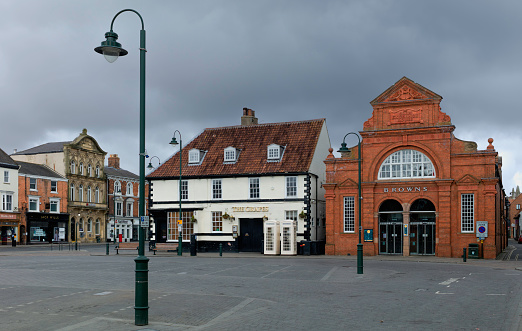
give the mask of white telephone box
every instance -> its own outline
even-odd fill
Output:
[[[280,255],[280,231],[279,222],[275,220],[268,220],[264,222],[264,254],[269,255]]]
[[[281,255],[297,255],[297,235],[296,222],[292,220],[286,220],[281,222]]]

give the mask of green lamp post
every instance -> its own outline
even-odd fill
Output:
[[[363,274],[363,247],[361,239],[362,232],[361,215],[362,211],[361,204],[362,200],[361,185],[361,170],[362,152],[361,141],[360,137],[357,133],[351,132],[344,136],[343,141],[340,148],[337,152],[348,152],[351,150],[346,147],[345,138],[349,135],[353,135],[357,136],[358,140],[358,193],[359,197],[358,208],[358,223],[359,223],[357,253],[357,274]]]
[[[101,46],[94,48],[96,52],[104,55],[108,62],[112,63],[120,56],[125,56],[128,52],[116,41],[118,37],[113,31],[113,25],[115,20],[121,13],[129,11],[137,14],[140,19],[142,28],[140,32],[140,156],[139,160],[140,166],[139,207],[139,216],[145,216],[145,59],[146,51],[145,42],[146,36],[143,19],[137,11],[130,9],[124,9],[116,14],[111,22],[110,31],[105,34],[106,40],[101,43]],[[144,255],[145,233],[145,229],[140,226],[139,231],[139,237],[138,256],[135,261],[135,325],[148,325],[148,263],[149,259]]]
[[[178,224],[178,231],[179,235],[178,240],[178,256],[182,256],[182,203],[181,199],[182,179],[182,137],[180,131],[176,130],[175,130],[173,134],[173,137],[170,143],[173,147],[174,146],[178,145],[178,143],[175,136],[176,132],[179,134],[180,139],[179,146],[180,144],[179,155],[180,162],[179,171],[179,219],[181,224]]]
[[[159,158],[160,157],[154,156],[152,156],[147,167],[147,169],[151,170],[155,168],[154,167],[152,164],[152,159],[156,158],[158,159],[158,163],[161,164],[161,162]]]

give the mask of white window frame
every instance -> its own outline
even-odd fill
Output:
[[[461,233],[474,233],[474,225],[475,221],[474,216],[474,209],[475,205],[474,200],[474,193],[461,193]]]
[[[290,220],[297,221],[298,219],[298,210],[288,210],[286,211],[285,212],[285,220]]]
[[[60,213],[60,199],[56,198],[50,198],[49,201],[50,206],[49,211],[51,213]],[[54,205],[56,206],[56,210],[55,211],[51,210],[53,209],[52,206]]]
[[[223,232],[223,225],[222,212],[220,211],[213,211],[211,212],[212,222],[212,232]]]
[[[99,187],[96,187],[95,190],[95,203],[100,203],[100,191]]]
[[[393,179],[424,178],[436,178],[435,168],[430,158],[420,151],[409,149],[402,149],[391,154],[384,160],[379,169],[378,176],[378,180]]]
[[[100,167],[101,166],[97,165],[95,171],[95,175],[98,179],[100,176]]]
[[[133,184],[129,182],[127,182],[126,185],[126,195],[129,196],[133,196]]]
[[[100,228],[101,223],[99,218],[97,218],[95,224],[95,234],[98,235],[100,234]]]
[[[222,179],[212,179],[212,199],[215,200],[221,200],[222,198]]]
[[[249,178],[249,199],[259,199],[260,197],[260,178],[258,177],[252,177],[254,178]]]
[[[90,202],[88,203],[92,202],[92,191],[91,186],[88,186],[87,189],[87,202]]]
[[[87,232],[92,232],[92,222],[93,224],[92,218],[89,218],[87,222]]]
[[[56,181],[51,180],[50,183],[51,183],[50,186],[50,192],[53,193],[57,193],[58,191],[57,185],[58,187],[58,182]]]
[[[121,201],[116,201],[115,204],[115,215],[118,216],[122,217],[123,215],[123,202]]]
[[[133,216],[133,208],[134,202],[132,199],[131,201],[127,201],[126,204],[126,216],[131,217]]]
[[[38,187],[37,182],[38,182],[37,178],[31,177],[29,179],[29,185],[30,191],[37,191],[38,189]]]
[[[2,203],[1,207],[2,211],[13,211],[13,196],[15,196],[11,193],[4,193],[6,192],[2,193]]]
[[[119,181],[115,181],[114,184],[114,193],[121,193],[121,183]]]
[[[285,178],[285,196],[288,198],[297,197],[297,191],[298,187],[297,180],[297,176],[288,176],[286,177]]]
[[[345,196],[343,199],[343,232],[346,233],[355,233],[355,197],[353,196]]]
[[[74,160],[72,160],[70,166],[70,168],[71,174],[75,174],[76,172],[76,164]]]
[[[282,153],[283,149],[280,145],[274,144],[272,144],[267,147],[267,160],[270,161],[280,161],[282,157]]]
[[[189,186],[188,180],[181,180],[181,200],[188,200],[189,198],[189,191],[188,184]]]
[[[84,175],[84,169],[83,162],[80,162],[79,165],[79,173],[80,175]]]
[[[74,200],[75,194],[75,186],[74,184],[70,184],[70,201],[76,201]]]
[[[224,162],[236,162],[237,158],[237,149],[233,147],[228,147],[224,149]]]
[[[520,204],[516,204],[516,210],[520,210],[521,209],[521,205]]]
[[[40,199],[39,197],[29,196],[28,201],[28,211],[31,212],[39,212],[40,210],[40,206],[39,201],[40,203]],[[35,204],[35,209],[31,208],[31,203],[34,202]]]
[[[198,164],[200,161],[200,150],[196,149],[193,149],[189,151],[189,164]]]
[[[87,171],[87,176],[91,177],[92,173],[92,168],[91,164],[88,164]]]
[[[5,183],[9,183],[10,181],[9,174],[9,170],[4,170],[4,174],[3,181]]]

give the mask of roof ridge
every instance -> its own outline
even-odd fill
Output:
[[[210,128],[205,128],[205,131],[208,130],[233,129],[231,128],[247,128],[251,127],[270,126],[276,126],[288,124],[295,124],[306,123],[323,121],[327,120],[324,118],[320,118],[318,119],[303,120],[295,121],[280,122],[268,123],[264,123],[248,125],[242,125],[226,126]]]

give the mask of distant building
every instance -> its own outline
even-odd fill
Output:
[[[521,221],[520,214],[522,210],[522,195],[520,194],[520,190],[518,185],[516,191],[513,189],[510,196],[509,201],[510,202],[509,209],[509,219],[510,217],[509,224],[511,233],[510,234],[512,238],[519,238],[522,234],[522,230],[521,232],[522,225]]]
[[[0,236],[1,244],[6,244],[12,240],[12,235],[16,235],[16,240],[19,241],[20,235],[25,229],[21,227],[21,214],[18,208],[18,175],[20,166],[8,155],[0,148],[0,174],[2,179],[0,181],[0,196],[1,201],[0,210]]]
[[[154,220],[157,242],[178,241],[178,220],[182,221],[182,238],[187,249],[192,234],[197,234],[197,248],[201,250],[217,250],[220,242],[226,250],[262,252],[264,235],[263,220],[294,220],[297,227],[297,240],[321,241],[325,239],[325,206],[323,185],[325,173],[323,161],[330,145],[325,119],[278,123],[259,124],[253,110],[244,108],[241,125],[206,129],[198,136],[183,147],[182,153],[177,153],[147,176],[151,186],[149,211]],[[182,169],[181,193],[179,189],[180,156]],[[180,198],[182,205],[181,216],[179,212]]]
[[[21,236],[19,240],[22,244],[31,243],[47,243],[63,241],[67,241],[69,218],[67,207],[68,182],[66,178],[45,165],[17,161],[20,166],[18,183],[19,189],[19,199],[21,215]],[[100,223],[94,225],[99,229]]]
[[[120,159],[117,154],[110,154],[108,160],[108,164],[105,168],[105,172],[107,180],[107,200],[108,204],[107,225],[108,240],[113,241],[121,235],[122,242],[135,241],[139,240],[139,181],[139,176],[129,171],[120,168]],[[148,192],[148,185],[146,185],[145,192]]]
[[[460,140],[454,136],[450,117],[441,111],[440,104],[443,97],[404,77],[371,102],[373,113],[359,133],[362,138],[361,151],[355,146],[338,158],[331,154],[325,159],[327,179],[325,184],[327,207],[326,253],[340,255],[355,254],[359,238],[358,211],[358,158],[362,153],[362,214],[363,250],[365,255],[391,254],[404,255],[433,255],[443,257],[460,257],[466,246],[479,243],[480,254],[485,258],[495,258],[507,245],[505,198],[502,183],[502,161],[495,150],[491,137],[486,150],[478,150],[475,142]]]
[[[69,241],[90,242],[105,240],[106,236],[105,230],[106,226],[105,221],[107,208],[106,193],[106,183],[104,171],[104,161],[106,153],[100,147],[95,139],[87,134],[87,130],[83,129],[82,133],[72,141],[48,143],[15,153],[11,156],[14,160],[46,165],[68,179],[68,206],[69,220],[67,234]],[[96,224],[101,224],[97,228]]]

